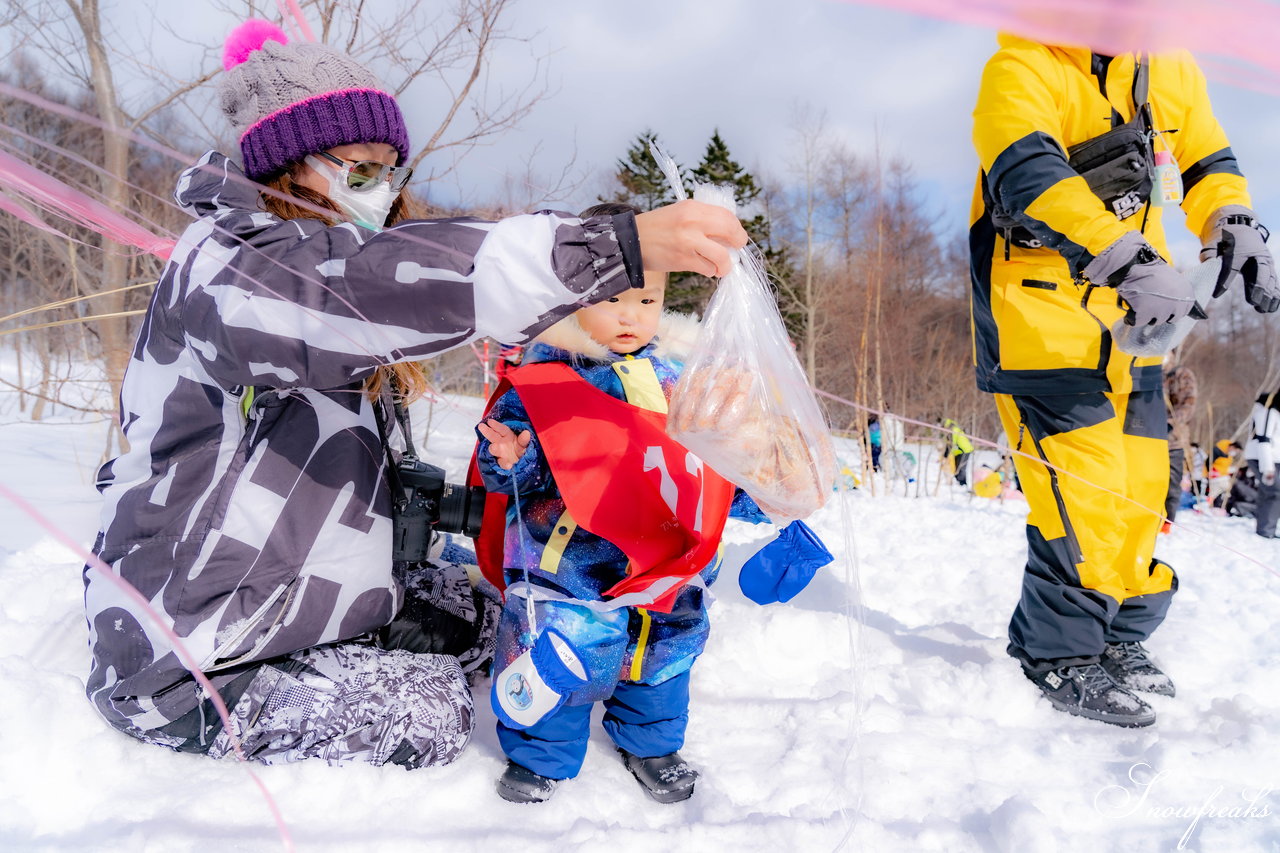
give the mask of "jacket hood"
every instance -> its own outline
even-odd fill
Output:
[[[1266,408],[1270,408],[1280,410],[1280,391],[1270,392],[1261,394],[1257,397],[1255,402],[1260,406]]]
[[[261,187],[247,177],[239,166],[221,153],[210,150],[197,163],[182,173],[174,193],[175,200],[185,211],[194,216],[206,216],[221,210],[231,209],[253,211],[260,210]]]
[[[1092,59],[1094,51],[1087,46],[1064,45],[1042,42],[1009,33],[1002,32],[997,35],[998,46],[1003,49],[1036,48],[1046,49],[1066,59],[1080,71],[1085,74],[1092,74]],[[1121,53],[1114,56],[1113,65],[1118,71],[1122,69],[1126,76],[1131,75],[1134,62],[1134,53]]]
[[[539,334],[534,340],[525,358],[525,362],[563,360],[563,353],[577,360],[608,362],[623,359],[625,355],[615,353],[589,336],[581,326],[575,315],[570,315]],[[692,351],[700,325],[697,316],[665,311],[659,321],[658,332],[650,343],[631,355],[638,357],[655,356],[683,363]]]

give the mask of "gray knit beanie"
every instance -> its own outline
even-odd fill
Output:
[[[394,146],[402,164],[409,154],[408,132],[397,104],[368,69],[327,45],[309,42],[290,44],[282,30],[266,21],[250,20],[231,33],[224,47],[224,74],[219,84],[220,107],[239,136],[246,174],[257,181],[300,161],[307,155],[342,145],[379,142]]]

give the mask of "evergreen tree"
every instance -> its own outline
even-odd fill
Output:
[[[760,185],[752,175],[733,159],[727,144],[716,130],[708,143],[700,165],[688,174],[681,166],[681,174],[688,185],[692,182],[731,185],[745,230],[761,250],[767,271],[773,278],[785,280],[791,273],[789,262],[783,249],[775,247],[771,240],[769,221],[765,214]],[[614,193],[599,196],[599,200],[629,203],[644,212],[676,200],[666,177],[650,153],[650,143],[658,138],[652,130],[646,130],[635,138],[622,159],[617,160],[613,176],[616,183]],[[714,290],[714,282],[695,273],[674,273],[669,276],[665,303],[674,311],[701,313]]]
[[[656,134],[649,129],[639,135],[628,149],[625,157],[617,161],[614,175],[618,187],[612,196],[599,196],[601,202],[611,201],[631,204],[643,211],[648,211],[676,200],[666,177],[650,153],[650,143],[657,140]]]
[[[749,218],[745,216],[754,210],[754,202],[759,198],[761,191],[754,177],[732,158],[729,148],[716,129],[713,133],[699,166],[691,172],[693,181],[732,186],[739,216],[743,218],[744,226],[754,241],[763,245],[768,239],[768,223],[759,212]]]
[[[694,182],[731,185],[738,208],[737,212],[747,233],[761,251],[766,270],[771,277],[784,280],[791,275],[790,265],[784,249],[772,245],[769,220],[763,209],[760,186],[753,175],[734,159],[717,128],[709,141],[701,162],[689,175]],[[666,301],[683,310],[702,310],[714,289],[711,280],[692,274],[673,276]]]

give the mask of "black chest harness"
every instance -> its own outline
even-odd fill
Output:
[[[1067,152],[1069,165],[1083,178],[1094,193],[1118,219],[1123,220],[1143,209],[1150,201],[1155,166],[1153,140],[1155,135],[1149,101],[1149,63],[1139,54],[1136,63],[1131,92],[1135,108],[1132,120],[1125,122],[1114,106],[1110,109],[1112,130],[1070,147]],[[1006,239],[1006,260],[1009,244],[1025,248],[1041,248],[1045,245],[993,198],[984,179],[982,183],[984,199],[993,223]],[[1091,72],[1097,77],[1100,91],[1106,97],[1106,74],[1111,58],[1094,53]]]

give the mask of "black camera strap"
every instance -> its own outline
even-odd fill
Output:
[[[417,458],[411,435],[411,427],[408,412],[399,399],[399,386],[393,376],[381,389],[378,400],[373,402],[374,413],[380,437],[388,463],[386,466],[395,504],[400,505],[406,502],[404,485],[399,474],[400,460],[395,459],[390,440],[390,431],[386,416],[388,410],[392,411],[402,434],[406,449],[402,458]]]
[[[416,449],[412,440],[412,432],[409,414],[407,408],[400,402],[398,386],[392,395],[392,405],[394,413],[405,443],[405,458],[417,458]]]
[[[405,445],[405,457],[418,458],[412,439],[410,416],[407,409],[400,401],[402,389],[399,382],[392,375],[387,383],[382,386],[378,400],[374,405],[374,412],[381,436],[388,451],[390,451],[390,432],[386,418],[386,411],[391,410],[400,429]]]
[[[430,549],[439,531],[464,534],[473,538],[479,535],[485,501],[484,487],[447,483],[444,468],[419,460],[411,435],[411,425],[407,407],[402,401],[400,384],[391,379],[373,402],[374,413],[387,461],[386,483],[391,490],[393,533],[392,559],[418,564],[430,560]],[[393,412],[405,444],[405,451],[398,455],[391,446],[388,411]]]

